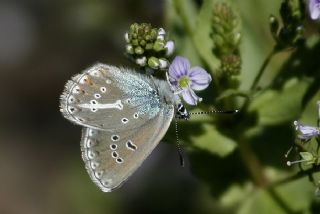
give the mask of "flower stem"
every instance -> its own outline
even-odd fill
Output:
[[[281,180],[276,181],[272,183],[269,184],[271,185],[268,185],[268,188],[274,188],[283,184],[291,182],[297,180],[306,176],[309,176],[316,172],[319,172],[319,166],[317,166],[309,169],[300,171],[297,173],[289,177],[287,177]]]
[[[258,72],[257,76],[256,76],[250,89],[251,90],[255,90],[257,86],[258,82],[259,84],[260,79],[264,72],[267,66],[271,60],[274,55],[278,52],[278,50],[275,46],[264,61],[261,67]]]
[[[268,182],[269,183],[267,178],[266,177],[263,172],[263,168],[258,158],[254,152],[249,145],[247,141],[243,138],[243,139],[239,141],[238,147],[239,149],[240,155],[244,163],[244,164],[252,178],[254,182],[257,186],[262,187],[267,186]]]

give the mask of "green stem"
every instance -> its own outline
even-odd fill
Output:
[[[278,194],[274,189],[267,189],[267,191],[269,194],[273,199],[285,213],[295,214],[296,213],[298,214],[300,212],[297,212],[293,211],[290,206],[288,206],[285,202]]]
[[[312,167],[312,168],[302,171],[300,171],[294,175],[285,178],[281,180],[270,183],[270,185],[268,185],[268,188],[274,188],[283,184],[291,182],[297,180],[306,176],[309,176],[314,173],[319,172],[319,167]]]
[[[238,146],[241,158],[243,160],[244,164],[252,178],[254,182],[257,186],[262,187],[267,186],[268,182],[269,183],[267,178],[266,177],[263,172],[263,168],[258,158],[245,139],[241,139],[243,140],[240,140]]]
[[[258,72],[257,76],[256,76],[250,89],[251,90],[255,90],[257,86],[258,82],[259,84],[260,79],[264,72],[267,66],[271,60],[274,55],[278,52],[278,50],[275,46],[264,61],[261,67]]]

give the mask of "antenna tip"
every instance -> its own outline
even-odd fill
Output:
[[[241,111],[237,109],[233,111],[235,112],[236,113],[240,112]]]
[[[286,166],[291,166],[293,164],[289,161],[288,160],[286,164],[288,165]]]

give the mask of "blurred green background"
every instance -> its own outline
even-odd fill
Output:
[[[142,167],[119,189],[111,193],[102,193],[91,181],[85,169],[80,154],[80,140],[81,128],[72,124],[63,118],[59,111],[59,97],[67,80],[72,76],[98,61],[115,65],[130,65],[124,54],[125,43],[123,36],[129,25],[135,22],[147,22],[157,27],[166,26],[170,33],[170,27],[177,19],[172,1],[156,0],[125,0],[121,1],[101,0],[58,0],[54,1],[42,0],[1,0],[0,5],[0,134],[0,214],[45,214],[66,213],[84,214],[129,213],[233,213],[232,206],[224,206],[232,203],[238,197],[246,197],[247,191],[242,192],[241,188],[250,189],[250,184],[229,189],[234,192],[231,198],[218,199],[214,193],[226,191],[225,186],[219,187],[220,182],[228,182],[228,178],[238,179],[243,185],[242,178],[248,173],[237,166],[224,168],[224,160],[198,152],[193,154],[191,167],[186,154],[186,167],[180,168],[176,145],[172,142],[162,142],[144,163]],[[243,0],[237,6],[243,25],[243,40],[241,46],[243,61],[241,88],[246,89],[255,76],[249,71],[257,71],[266,55],[271,51],[273,41],[269,31],[268,18],[271,13],[277,15],[281,1]],[[293,133],[286,128],[282,135],[290,134],[289,141],[279,146],[277,151],[260,152],[262,159],[273,165],[270,156],[277,154],[275,166],[285,163],[280,161],[290,144]],[[262,86],[268,84],[289,54],[285,52],[277,55],[271,62],[261,83]],[[177,44],[177,51],[189,57],[193,65],[200,63],[188,46],[188,41],[184,44]],[[313,185],[305,182],[302,185],[307,194],[296,192],[297,198],[311,200],[313,193]],[[192,137],[193,124],[184,123],[180,135],[187,131]],[[265,141],[272,141],[275,136],[260,135]],[[199,10],[202,0],[192,1]],[[315,116],[314,106],[310,105],[310,114]],[[265,212],[272,213],[273,202]],[[216,186],[208,185],[210,179],[215,182]],[[235,157],[231,156],[228,161],[232,162]],[[198,135],[191,140],[197,141]],[[176,32],[173,37],[180,36]],[[268,145],[262,145],[263,150]]]

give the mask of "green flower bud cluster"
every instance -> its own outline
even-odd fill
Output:
[[[229,76],[239,75],[241,70],[241,58],[239,55],[233,54],[229,54],[227,55],[223,55],[221,58],[221,72]]]
[[[216,3],[213,10],[212,21],[211,28],[212,26],[212,32],[211,36],[214,42],[215,47],[214,49],[215,53],[219,56],[236,52],[240,43],[241,37],[239,30],[240,22],[238,17],[234,13],[231,7],[225,3]]]
[[[241,59],[239,51],[239,46],[241,38],[240,27],[240,20],[238,16],[234,12],[230,5],[223,2],[219,2],[214,5],[211,23],[212,32],[211,37],[214,43],[214,47],[213,51],[216,56],[221,60],[221,74],[228,76],[239,75],[241,70]]]
[[[142,67],[147,67],[156,70],[160,69],[161,70],[167,69],[169,65],[168,59],[172,54],[174,50],[174,41],[167,41],[165,30],[161,28],[157,29],[152,27],[151,24],[143,23],[141,24],[135,23],[130,26],[129,31],[125,34],[126,46],[126,54],[133,62]]]
[[[301,0],[283,0],[285,1],[281,4],[280,13],[283,24],[280,28],[279,20],[275,16],[271,15],[269,19],[270,29],[273,37],[277,43],[277,49],[281,49],[298,45],[304,42],[304,29],[303,22],[305,18],[305,3]]]

